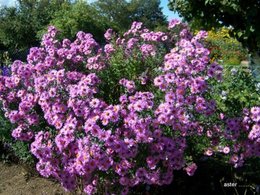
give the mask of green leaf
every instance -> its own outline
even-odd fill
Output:
[[[255,30],[253,26],[250,26],[250,32],[254,32]]]
[[[239,38],[244,34],[242,32],[238,32],[237,34]]]

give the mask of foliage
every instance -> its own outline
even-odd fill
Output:
[[[231,37],[230,38],[229,32],[230,30],[226,28],[222,28],[217,30],[213,29],[210,31],[208,31],[207,46],[210,49],[211,53],[211,58],[213,61],[218,60],[222,60],[222,64],[237,65],[239,65],[242,60],[246,60],[248,59],[247,52],[237,40]]]
[[[133,0],[129,1],[123,0],[99,0],[93,4],[99,12],[103,15],[110,21],[110,25],[113,29],[117,31],[122,32],[126,31],[130,26],[132,22],[137,21],[141,22],[148,28],[153,30],[156,28],[161,28],[167,25],[166,18],[163,14],[160,5],[160,0],[152,0],[148,1],[144,0]]]
[[[139,21],[143,23],[144,25],[145,26],[150,29],[153,30],[157,28],[162,28],[163,26],[167,26],[167,23],[166,18],[163,14],[162,12],[162,8],[160,6],[160,0],[152,0],[148,1],[144,0],[132,0],[129,5],[129,9],[131,12],[130,19],[131,17],[131,22],[135,21]]]
[[[11,60],[11,59],[8,52],[7,51],[5,52],[0,52],[0,63],[1,67],[0,74],[2,74],[4,70],[5,70],[9,71],[8,66],[12,63]]]
[[[27,21],[23,21],[23,19],[15,8],[5,8],[1,9],[1,16],[0,30],[1,28],[0,35],[0,40],[3,45],[8,48],[24,48],[25,44],[31,46],[29,45],[33,45],[34,42],[28,34],[32,34],[33,37],[32,25],[31,27]]]
[[[5,118],[4,113],[1,109],[0,114],[0,146],[1,150],[0,155],[0,160],[8,161],[13,159],[16,158],[21,161],[28,163],[32,163],[33,161],[33,157],[31,153],[29,151],[29,145],[23,142],[15,141],[14,140],[11,136],[10,131],[14,128],[13,126],[8,119]]]
[[[17,3],[17,7],[2,7],[0,10],[0,42],[6,47],[11,50],[20,49],[20,50],[28,48],[33,46],[38,45],[39,41],[36,37],[37,32],[45,26],[48,25],[50,20],[53,16],[55,10],[59,9],[60,5],[66,1],[54,0],[49,1],[45,0],[38,1],[34,0],[19,0]]]
[[[239,117],[240,113],[243,108],[249,108],[259,104],[260,100],[259,94],[260,92],[259,84],[255,81],[251,73],[248,68],[249,67],[238,66],[224,65],[223,83],[217,83],[213,86],[216,88],[216,93],[214,98],[217,100],[218,107],[222,113],[228,113],[228,117]]]
[[[229,114],[223,113],[226,118],[222,117],[223,107],[218,108],[218,88],[213,86],[222,79],[222,67],[215,63],[210,63],[209,50],[203,46],[208,33],[201,31],[194,37],[185,23],[174,20],[169,23],[169,30],[165,32],[155,32],[144,28],[140,22],[134,22],[129,30],[121,36],[116,35],[112,29],[108,29],[104,36],[108,43],[102,47],[96,42],[91,34],[78,32],[76,38],[73,42],[68,39],[58,40],[58,30],[54,27],[49,27],[48,33],[43,36],[41,47],[31,48],[27,58],[28,62],[15,61],[11,67],[12,75],[0,77],[0,96],[6,116],[16,126],[12,131],[12,136],[16,139],[29,144],[31,153],[38,159],[36,167],[40,174],[46,177],[54,177],[68,190],[75,190],[78,186],[87,194],[95,194],[100,186],[106,191],[127,194],[132,187],[142,184],[155,185],[171,184],[173,177],[173,172],[182,169],[190,176],[194,175],[197,168],[197,163],[201,157],[218,155],[223,157],[223,161],[231,164],[235,167],[241,167],[246,159],[259,157],[259,120],[260,108],[254,105],[254,100],[246,105],[252,107],[241,112],[240,106]]]
[[[103,15],[110,22],[109,26],[118,31],[119,31],[122,29],[126,29],[131,25],[131,21],[130,17],[129,17],[131,13],[129,9],[128,8],[129,3],[125,0],[97,0],[93,5],[97,11]]]
[[[169,8],[172,10],[177,10],[181,17],[183,17],[186,21],[200,29],[202,27],[205,29],[209,30],[213,27],[217,27],[224,26],[228,27],[232,26],[233,28],[231,32],[232,36],[238,39],[242,44],[248,48],[250,52],[259,51],[260,43],[260,25],[259,21],[260,15],[260,2],[253,0],[242,0],[240,1],[234,0],[176,0],[169,0]]]
[[[12,125],[11,124],[4,116],[4,114],[3,110],[0,110],[0,133],[1,131],[0,137],[0,141],[3,142],[10,142],[11,138],[10,131],[12,129]]]
[[[83,1],[78,1],[78,2],[71,4],[63,4],[60,9],[56,11],[53,17],[50,21],[49,24],[56,26],[61,30],[61,37],[65,37],[71,39],[71,40],[75,38],[75,34],[79,31],[84,31],[89,32],[95,36],[98,41],[105,41],[101,39],[103,39],[103,35],[105,31],[109,26],[109,20],[100,14],[98,12],[94,7],[90,5]],[[47,33],[46,32],[47,25],[45,28],[39,32],[38,33],[38,37],[42,37],[43,33]]]

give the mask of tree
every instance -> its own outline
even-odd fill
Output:
[[[4,7],[0,9],[0,43],[9,49],[13,50],[17,49],[19,50],[23,50],[33,46],[39,45],[39,40],[36,36],[37,32],[49,23],[53,16],[55,11],[59,9],[62,4],[70,1],[64,0],[18,0],[16,7]]]
[[[115,29],[122,32],[128,29],[133,21],[139,21],[144,23],[147,28],[154,29],[161,26],[166,25],[167,21],[165,16],[163,15],[159,0],[149,0],[151,1],[143,0],[133,0],[129,1],[123,0],[99,0],[93,4],[99,12],[104,16],[111,21],[110,25]]]
[[[202,27],[208,29],[212,27],[216,27],[223,26],[232,27],[232,35],[238,39],[242,44],[248,48],[250,52],[254,52],[259,51],[260,45],[260,1],[258,0],[170,0],[168,5],[171,10],[179,11],[178,12],[182,18],[188,22],[201,28]]]
[[[95,39],[102,42],[103,40],[103,35],[105,32],[109,27],[108,20],[97,11],[93,6],[88,4],[87,2],[82,1],[78,1],[72,4],[64,4],[62,5],[60,10],[59,10],[54,14],[53,18],[50,22],[50,24],[55,26],[61,31],[62,37],[67,37],[65,38],[73,39],[78,31],[82,31],[90,33],[94,35]]]
[[[98,12],[108,20],[110,24],[111,28],[112,28],[118,31],[123,31],[127,29],[130,26],[131,22],[130,17],[129,19],[130,13],[130,12],[128,8],[129,3],[125,0],[99,0],[94,3],[93,4]]]
[[[256,80],[260,82],[260,14],[260,0],[170,0],[168,5],[171,10],[177,10],[180,15],[188,22],[194,26],[201,27],[208,29],[212,27],[216,27],[223,26],[231,27],[231,35],[236,38],[242,43],[244,47],[248,48],[250,55],[250,67],[253,74]]]
[[[165,16],[162,11],[162,9],[160,6],[160,0],[149,0],[151,1],[143,0],[132,0],[129,5],[131,12],[132,13],[130,17],[132,21],[139,21],[143,22],[145,26],[151,29],[160,28],[160,26],[166,25],[167,23],[166,17]]]
[[[13,8],[5,8],[1,10],[0,17],[1,18],[0,25],[0,40],[3,45],[8,48],[12,48],[14,49],[19,48],[23,48],[27,45],[32,45],[34,41],[33,39],[32,41],[32,37],[34,37],[34,31],[33,31],[29,21],[28,21],[20,15],[17,9],[12,7]]]

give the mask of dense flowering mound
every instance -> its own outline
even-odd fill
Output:
[[[60,181],[66,190],[74,190],[79,186],[88,194],[94,194],[101,184],[105,184],[106,190],[113,192],[119,189],[117,184],[121,184],[121,194],[127,194],[130,187],[140,184],[150,184],[163,185],[172,183],[174,170],[185,169],[188,175],[193,175],[197,167],[187,151],[191,137],[200,137],[208,139],[208,144],[203,145],[205,154],[210,155],[215,151],[227,154],[232,154],[232,162],[237,166],[242,163],[244,157],[259,156],[259,107],[253,107],[244,119],[228,119],[227,126],[224,120],[219,119],[218,123],[212,124],[209,119],[217,115],[215,101],[209,96],[212,89],[211,82],[221,80],[222,68],[216,63],[210,63],[209,52],[202,44],[207,35],[206,31],[200,31],[195,37],[191,34],[187,26],[174,20],[169,23],[169,32],[154,32],[142,27],[142,23],[134,22],[130,30],[121,37],[116,37],[115,33],[110,29],[105,33],[107,43],[103,48],[93,39],[92,35],[82,32],[78,32],[76,40],[72,42],[67,39],[61,41],[57,40],[58,31],[53,27],[49,27],[48,33],[44,35],[41,48],[31,48],[26,63],[15,61],[11,67],[11,76],[0,76],[0,95],[6,115],[17,126],[12,132],[12,136],[18,140],[29,141],[31,145],[31,151],[38,160],[36,167],[40,174],[46,177],[53,177]],[[221,147],[225,142],[221,142],[220,138],[227,141],[231,146]],[[236,151],[232,147],[237,138],[241,140],[236,146]]]

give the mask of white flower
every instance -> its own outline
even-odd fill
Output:
[[[222,91],[221,94],[221,99],[226,100],[227,98],[227,96],[228,92],[226,91]]]
[[[222,91],[221,94],[222,96],[226,96],[228,93],[226,91]]]
[[[231,74],[234,75],[239,71],[235,68],[232,68],[231,70]]]
[[[256,91],[259,91],[260,89],[260,82],[256,83],[255,88],[256,86]]]

